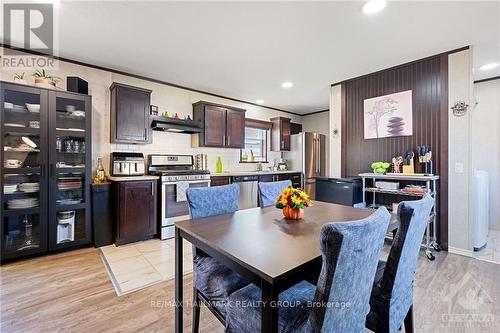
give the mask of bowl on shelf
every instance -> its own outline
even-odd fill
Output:
[[[25,103],[26,107],[28,110],[29,111],[33,113],[39,113],[40,111],[40,104],[35,104]]]
[[[84,111],[76,110],[72,110],[74,111],[69,111],[69,113],[71,116],[78,117],[83,117],[85,116],[85,112]]]

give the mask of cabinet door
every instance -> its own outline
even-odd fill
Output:
[[[90,190],[91,174],[91,98],[87,96],[63,92],[49,92],[49,143],[48,147],[49,159],[49,182],[50,186],[49,193],[50,202],[49,207],[49,250],[60,249],[77,245],[87,244],[91,242]]]
[[[1,82],[0,87],[0,194],[1,208],[0,239],[1,251],[0,256],[2,260],[46,252],[47,248],[47,208],[48,204],[47,157],[48,97],[47,90],[20,85]]]
[[[148,143],[149,126],[148,122],[149,118],[150,98],[150,93],[147,91],[125,87],[118,86],[116,89],[115,106],[115,142]]]
[[[225,146],[226,126],[226,109],[216,106],[206,105],[204,113],[205,118],[204,131],[205,141],[204,139],[205,146],[220,147]]]
[[[118,183],[119,191],[118,198],[119,202],[118,206],[119,208],[118,243],[123,244],[130,241],[142,240],[155,233],[155,189],[156,183],[153,181],[129,181]]]
[[[276,180],[275,175],[267,174],[269,175],[263,175],[259,176],[259,182],[272,182]]]
[[[231,177],[227,176],[216,176],[210,178],[211,183],[210,184],[211,187],[226,185],[229,185],[231,182]]]
[[[290,151],[290,143],[291,127],[291,123],[290,119],[286,118],[281,118],[281,141],[280,145],[281,147],[281,151]]]
[[[227,147],[236,148],[244,148],[245,124],[245,112],[228,109],[226,112],[226,131],[227,135],[226,144]]]

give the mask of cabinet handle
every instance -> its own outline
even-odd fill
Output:
[[[226,139],[224,135],[222,136],[223,146],[227,145],[226,144]]]
[[[53,177],[54,176],[56,172],[55,171],[55,164],[51,164],[50,167],[50,177]]]
[[[282,150],[284,147],[284,139],[283,141],[282,139],[281,144]]]
[[[154,196],[154,185],[152,181],[151,184],[151,196]]]
[[[227,145],[230,146],[230,137],[228,134],[227,139]]]
[[[144,132],[145,141],[148,141],[148,129],[146,128],[145,127]]]

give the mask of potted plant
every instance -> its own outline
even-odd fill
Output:
[[[302,218],[304,214],[304,209],[312,205],[312,202],[306,192],[300,189],[296,189],[291,186],[286,187],[278,197],[275,206],[277,208],[282,209],[285,219],[293,220],[297,220]]]
[[[24,79],[25,73],[26,72],[21,72],[23,73],[15,73],[14,78],[13,76],[14,82],[22,84],[27,84],[26,80]]]
[[[60,78],[55,76],[50,75],[45,69],[37,69],[33,75],[35,78],[35,86],[52,89],[55,89],[56,87],[57,82],[60,81]]]

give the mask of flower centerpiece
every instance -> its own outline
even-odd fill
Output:
[[[312,202],[309,197],[307,193],[300,189],[296,189],[291,186],[286,187],[278,197],[276,202],[275,207],[283,210],[283,214],[286,219],[296,220],[302,218],[304,214],[304,208],[311,206]]]

